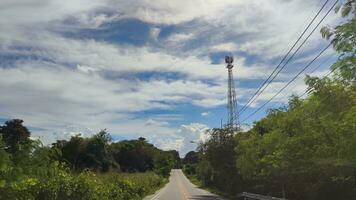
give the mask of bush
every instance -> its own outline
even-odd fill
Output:
[[[4,186],[0,188],[0,200],[41,200],[45,199],[54,200],[108,200],[139,199],[153,192],[163,185],[165,179],[153,173],[143,173],[127,174],[119,173],[97,174],[89,171],[85,171],[79,174],[71,174],[65,169],[58,166],[56,168],[56,173],[45,178],[43,177],[23,177],[16,181],[9,181],[5,182]]]
[[[41,141],[31,140],[27,128],[22,125],[23,120],[13,120],[5,123],[5,126],[0,126],[0,200],[104,200],[139,199],[153,192],[163,185],[170,170],[172,168],[178,165],[179,156],[177,151],[163,151],[146,142],[144,138],[137,140],[109,144],[109,135],[103,131],[89,138],[82,138],[78,136],[72,137],[70,141],[58,141],[50,147],[41,145]],[[142,171],[142,173],[119,173],[120,169],[115,160],[115,155],[121,155],[127,163],[123,163],[125,167],[130,169],[129,172]],[[130,148],[131,144],[136,144],[136,148],[132,151],[113,147],[127,146],[126,143]],[[147,159],[142,159],[142,155],[146,155]],[[8,140],[3,140],[4,134]],[[156,173],[148,172],[148,170],[155,171]]]

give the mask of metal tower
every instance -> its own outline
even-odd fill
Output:
[[[226,65],[227,63],[228,75],[228,102],[227,106],[228,112],[228,119],[227,128],[231,129],[232,130],[236,130],[236,132],[239,128],[239,124],[237,106],[236,96],[235,87],[232,69],[233,67],[232,62],[233,64],[233,57],[231,56],[226,56],[225,59]]]

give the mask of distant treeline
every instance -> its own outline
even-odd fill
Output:
[[[85,169],[89,169],[100,172],[116,171],[117,172],[139,172],[154,171],[158,174],[166,176],[169,175],[170,169],[180,167],[180,161],[179,154],[176,150],[164,151],[159,149],[147,142],[145,138],[140,138],[136,140],[127,140],[111,143],[110,137],[106,131],[102,131],[97,134],[88,138],[77,136],[72,137],[69,141],[63,140],[58,141],[52,145],[51,150],[54,151],[53,159],[67,164],[74,171],[80,171]]]
[[[270,110],[265,118],[254,123],[253,128],[246,132],[235,134],[226,129],[216,129],[210,130],[210,139],[199,147],[197,152],[191,152],[187,154],[183,161],[185,173],[199,178],[203,185],[211,187],[231,195],[235,195],[241,192],[248,192],[300,200],[356,200],[356,56],[356,4],[354,0],[343,1],[343,6],[337,8],[346,19],[343,24],[333,28],[322,28],[322,36],[332,40],[334,49],[340,53],[340,57],[331,69],[335,71],[333,76],[320,78],[306,76],[306,82],[309,94],[306,100],[294,95],[290,98],[288,106]]]
[[[66,140],[60,140],[50,146],[43,146],[40,141],[31,139],[29,130],[23,124],[23,120],[15,119],[6,122],[0,129],[0,200],[31,199],[85,200],[90,199],[140,199],[146,195],[153,192],[164,184],[171,169],[180,167],[180,159],[177,151],[163,151],[150,144],[143,138],[135,140],[128,140],[117,142],[112,142],[108,133],[104,130],[91,137],[85,138],[78,135]]]

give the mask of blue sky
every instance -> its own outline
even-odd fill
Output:
[[[36,0],[20,1],[2,0],[0,4],[0,90],[0,122],[15,118],[23,119],[26,126],[31,128],[33,136],[39,138],[48,144],[58,139],[66,139],[79,132],[86,137],[106,128],[115,140],[144,137],[162,149],[176,149],[182,154],[195,149],[196,145],[189,142],[203,140],[207,137],[204,133],[208,128],[219,127],[221,119],[226,123],[226,109],[227,73],[223,59],[226,54],[232,54],[235,58],[234,74],[239,107],[240,109],[280,60],[306,26],[323,2],[306,0],[248,0],[203,0],[134,0],[130,1],[112,0],[94,0],[90,1],[78,0],[63,1],[55,0]],[[256,102],[241,115],[242,120],[272,96],[327,44],[317,31],[297,56],[265,91]],[[298,80],[265,108],[246,121],[244,127],[248,127],[255,121],[265,116],[266,109],[284,106],[290,94],[302,94],[306,87],[303,82],[304,74]],[[320,63],[324,64],[311,74],[319,77],[326,73],[330,65],[336,58],[335,52],[331,48],[305,73],[309,74]],[[334,25],[338,19],[335,14],[331,14],[322,25]]]

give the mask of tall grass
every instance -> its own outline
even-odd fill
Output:
[[[135,200],[141,199],[145,196],[153,192],[163,185],[166,181],[166,179],[152,172],[127,174],[125,173],[114,173],[98,174],[88,171],[77,174],[73,174],[63,170],[58,170],[56,173],[46,177],[30,177],[32,176],[23,177],[17,181],[13,181],[0,185],[0,199],[3,200],[83,200]]]

